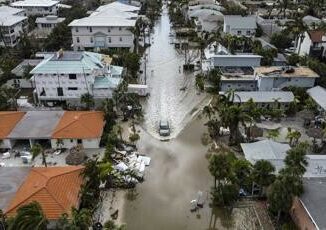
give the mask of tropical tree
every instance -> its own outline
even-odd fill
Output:
[[[267,133],[267,137],[268,139],[272,139],[274,140],[278,138],[280,134],[279,131],[279,129],[270,129],[272,130],[268,130]]]
[[[242,187],[246,187],[251,184],[250,177],[252,169],[252,166],[250,162],[244,159],[238,159],[233,163],[232,167],[236,182],[242,189]]]
[[[41,145],[39,144],[34,144],[31,149],[32,156],[32,160],[33,160],[38,156],[41,154],[42,158],[42,163],[46,168],[47,166],[47,165],[45,153]]]
[[[31,203],[24,205],[19,208],[18,207],[17,213],[13,220],[11,221],[8,229],[11,230],[35,230],[46,230],[47,228],[48,221],[39,203],[35,201],[31,202]]]
[[[290,147],[291,145],[292,147],[296,145],[298,142],[301,136],[301,133],[299,131],[295,130],[292,130],[289,126],[288,128],[288,132],[286,138],[287,139],[289,140]]]
[[[253,180],[256,184],[260,186],[260,195],[262,195],[265,187],[266,187],[273,183],[273,182],[275,178],[274,171],[275,173],[275,168],[269,161],[265,160],[258,160],[253,166],[252,175],[251,175]]]
[[[231,164],[229,158],[225,155],[228,153],[219,153],[221,154],[216,154],[212,155],[209,161],[209,170],[211,174],[214,178],[214,188],[217,189],[221,183],[221,181],[223,181],[231,177],[232,167],[231,169]]]
[[[200,74],[197,74],[195,78],[196,82],[195,81],[196,88],[200,91],[204,91],[204,76]]]
[[[90,110],[90,108],[94,107],[95,103],[93,95],[92,95],[89,93],[84,93],[86,94],[82,94],[80,100],[80,101],[83,105],[84,103],[86,108],[88,110]]]
[[[303,20],[303,16],[301,16],[297,14],[294,18],[294,20],[287,21],[285,25],[286,25],[287,28],[286,31],[292,33],[295,38],[297,42],[298,46],[298,54],[300,54],[301,47],[304,37],[304,33],[309,29],[305,22]]]
[[[71,213],[71,223],[72,225],[77,227],[80,229],[87,229],[91,226],[92,222],[92,214],[89,209],[83,208],[79,210],[73,207]]]
[[[306,170],[306,167],[308,164],[306,157],[306,152],[309,145],[305,142],[301,142],[289,150],[287,151],[287,155],[284,161],[286,168],[285,166],[285,171],[289,174],[294,177],[302,177]]]

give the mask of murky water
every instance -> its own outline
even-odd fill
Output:
[[[169,120],[171,128],[171,137],[176,137],[185,125],[187,119],[191,114],[196,106],[203,100],[205,96],[204,94],[198,95],[194,87],[194,83],[195,81],[193,73],[187,74],[182,72],[182,66],[184,63],[184,54],[174,48],[174,47],[170,42],[169,33],[171,32],[169,16],[168,15],[167,10],[164,5],[161,18],[157,22],[154,28],[154,34],[152,34],[152,45],[146,50],[147,56],[147,81],[150,91],[150,96],[144,104],[144,110],[145,118],[144,127],[149,133],[155,137],[158,137],[158,124],[161,119],[165,119]]]

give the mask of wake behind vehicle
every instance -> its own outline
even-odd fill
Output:
[[[159,132],[160,136],[169,136],[170,134],[170,129],[169,122],[166,120],[161,120],[159,124]]]

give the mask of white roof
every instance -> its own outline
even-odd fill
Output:
[[[116,27],[131,27],[135,26],[138,14],[132,12],[139,10],[139,7],[137,7],[117,2],[114,2],[103,6],[101,6],[98,8],[88,17],[77,19],[71,22],[68,26],[98,26],[111,27],[109,26]]]
[[[4,15],[5,14],[14,15],[25,11],[24,9],[20,9],[12,7],[6,6],[0,6],[0,17]]]
[[[100,11],[105,10],[110,8],[114,8],[119,10],[123,12],[128,12],[139,11],[140,9],[140,7],[130,5],[126,4],[116,1],[111,3],[110,3],[106,5],[101,6],[96,9],[96,11]]]
[[[40,17],[36,18],[35,22],[38,23],[56,24],[59,23],[63,22],[66,19],[64,18],[58,17],[54,15],[49,15],[45,17]]]
[[[325,110],[326,110],[326,89],[320,86],[317,86],[307,90],[307,92],[314,101],[321,107]]]
[[[24,1],[19,1],[11,3],[11,6],[20,7],[34,6],[35,7],[49,7],[55,5],[59,3],[58,1],[50,0],[22,0]]]
[[[91,16],[90,17],[80,18],[82,19],[77,19],[73,21],[68,25],[71,26],[109,26],[116,27],[120,26],[125,27],[131,27],[135,26],[136,22],[136,20],[124,19],[126,18],[119,17]]]
[[[294,100],[294,95],[292,92],[288,91],[241,91],[237,92],[234,92],[235,95],[238,95],[234,97],[234,102],[239,102],[239,96],[240,98],[242,103],[249,101],[252,98],[254,102],[264,103],[268,103],[275,102],[275,100],[276,100],[281,103],[286,103],[293,102]]]
[[[22,21],[27,19],[27,17],[23,16],[19,16],[7,14],[4,14],[0,13],[0,26],[11,26],[16,24]]]
[[[242,29],[255,29],[257,28],[256,21],[256,16],[250,16],[232,15],[225,15],[224,18],[224,24],[226,25],[230,25],[231,28]]]

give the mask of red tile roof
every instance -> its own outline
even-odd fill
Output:
[[[325,33],[326,32],[320,31],[314,30],[316,31],[308,31],[308,33],[312,42],[322,42],[322,38]]]
[[[89,138],[97,138],[101,137],[103,130],[104,125],[103,112],[95,111],[66,111],[60,120],[52,135],[52,138],[64,139],[65,138],[74,138],[78,139]]]
[[[82,166],[66,166],[64,167],[36,167],[31,170],[25,181],[18,190],[6,210],[6,214],[9,216],[14,216],[18,208],[23,205],[35,201],[39,202],[48,220],[56,220],[64,213],[71,214],[71,208],[78,206],[79,200],[79,193],[83,180],[81,175],[80,175],[84,167]]]
[[[25,114],[25,112],[10,111],[6,112],[0,112],[0,139],[4,139],[9,135],[12,130],[16,125],[22,118]]]

